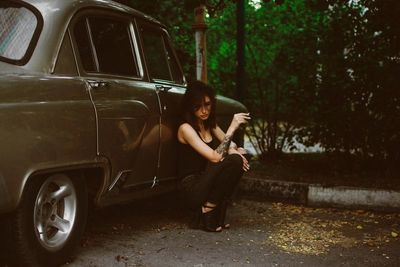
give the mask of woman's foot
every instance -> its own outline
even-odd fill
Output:
[[[218,225],[219,225],[224,229],[228,229],[230,228],[230,224],[229,223],[225,223],[226,214],[227,210],[228,203],[227,201],[223,201],[219,206],[219,214]]]
[[[218,220],[219,214],[217,206],[213,204],[206,202],[202,207],[201,211],[202,223],[202,227],[205,231],[214,232],[220,232],[222,231],[222,227],[218,224]]]

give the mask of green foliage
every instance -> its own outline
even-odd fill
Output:
[[[320,143],[328,151],[346,153],[368,162],[394,163],[400,161],[400,91],[397,77],[400,72],[400,29],[399,25],[400,3],[396,0],[358,0],[344,1],[322,0],[300,0],[274,1],[250,1],[246,2],[246,89],[244,102],[252,114],[253,120],[248,129],[249,135],[264,157],[279,155],[285,145],[291,146],[295,138],[306,144]],[[193,21],[193,10],[199,3],[218,4],[219,8],[213,9],[207,21],[209,27],[207,34],[209,82],[222,94],[233,97],[235,92],[236,70],[236,1],[183,1],[179,4],[175,1],[120,0],[158,19],[168,27],[187,75],[194,78],[195,57],[193,32],[191,28]]]
[[[388,164],[392,164],[400,159],[399,149],[400,145],[400,89],[396,78],[400,69],[400,58],[398,16],[400,9],[400,4],[396,1],[390,0],[386,1],[360,0],[326,6],[321,12],[326,19],[324,27],[320,31],[319,35],[321,41],[319,45],[321,56],[319,60],[321,68],[319,72],[320,80],[317,86],[318,98],[316,103],[317,111],[314,117],[314,126],[310,128],[313,140],[322,143],[330,151],[341,151],[358,156],[365,162],[376,162]]]
[[[317,34],[320,19],[314,11],[307,9],[303,1],[287,1],[278,6],[274,2],[262,3],[258,6],[248,4],[246,10],[246,75],[246,98],[243,100],[252,114],[253,119],[249,127],[249,135],[252,141],[263,155],[275,155],[282,151],[284,146],[293,142],[297,130],[306,124],[314,107],[308,104],[315,98],[315,79],[317,67],[317,56],[316,52]],[[210,19],[209,43],[210,73],[210,82],[215,85],[226,95],[233,96],[235,81],[236,54],[235,43],[235,14],[235,5],[229,5],[217,17]]]
[[[271,1],[262,2],[260,9],[248,4],[246,11],[246,82],[247,86],[245,103],[250,110],[254,118],[248,129],[251,139],[265,157],[270,157],[280,153],[285,144],[290,146],[296,137],[298,141],[311,145],[319,142],[327,151],[344,152],[360,158],[363,162],[394,163],[400,159],[400,92],[396,76],[399,72],[400,54],[400,31],[398,26],[399,2],[394,0],[383,1],[371,0],[347,1],[315,0],[311,1],[291,0],[277,6]],[[226,95],[233,96],[235,82],[235,26],[235,5],[227,7],[215,17],[210,19],[209,43],[210,81]]]

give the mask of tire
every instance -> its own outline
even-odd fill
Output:
[[[45,178],[39,179],[33,178],[26,187],[19,207],[16,212],[12,215],[11,222],[11,237],[13,245],[13,251],[16,256],[12,263],[18,266],[57,266],[66,262],[79,241],[85,228],[87,215],[87,189],[85,181],[82,177],[77,177],[71,178],[64,174],[55,174]]]

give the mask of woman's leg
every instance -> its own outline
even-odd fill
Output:
[[[207,174],[214,176],[208,192],[206,200],[209,202],[217,204],[225,200],[230,198],[239,181],[243,174],[242,165],[243,167],[243,161],[240,155],[235,154],[231,154],[226,157],[223,161],[218,163],[210,164],[206,170]]]
[[[223,228],[220,227],[221,223],[221,212],[225,214],[225,210],[221,211],[219,206],[230,198],[235,188],[243,174],[242,168],[243,164],[242,158],[239,155],[233,154],[227,156],[222,162],[214,163],[209,163],[205,171],[193,186],[190,191],[191,191],[190,197],[196,201],[199,208],[198,209],[201,213],[204,228],[209,231],[219,231]]]
[[[224,228],[229,228],[230,224],[225,222],[226,211],[227,209],[228,203],[239,181],[243,174],[242,168],[243,164],[242,158],[238,155],[234,154],[226,157],[222,162],[215,164],[210,164],[207,170],[209,175],[213,174],[213,182],[210,186],[210,189],[207,195],[207,203],[216,203],[218,206],[218,213],[217,224]]]
[[[196,176],[190,176],[183,179],[182,195],[185,202],[194,209],[195,212],[190,224],[190,228],[201,228],[207,231],[214,232],[219,232],[223,229],[218,222],[218,216],[219,210],[217,210],[217,202],[212,202],[205,200],[210,187],[213,183],[215,172],[217,169],[213,168],[212,170],[204,172],[203,174]]]

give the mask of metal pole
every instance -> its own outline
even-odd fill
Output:
[[[206,7],[203,5],[198,6],[200,7],[195,8],[194,13],[195,17],[195,21],[191,28],[195,31],[196,55],[196,76],[197,80],[200,80],[207,83],[207,60],[206,37],[206,31],[208,27],[205,22]]]
[[[236,97],[238,101],[243,101],[245,88],[245,0],[238,0],[237,3],[237,42],[237,59],[236,82]]]

